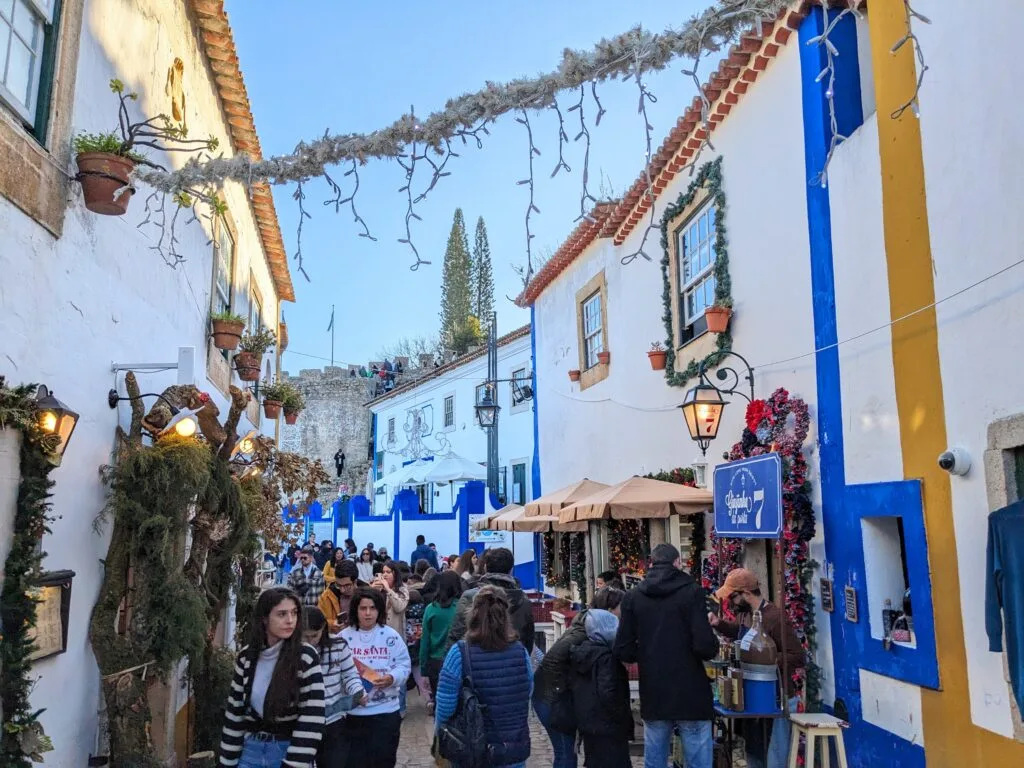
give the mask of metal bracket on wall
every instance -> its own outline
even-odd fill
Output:
[[[195,384],[195,347],[178,347],[178,362],[168,363],[135,363],[131,364],[112,362],[110,370],[116,374],[121,371],[151,371],[178,370],[177,384],[182,385]]]

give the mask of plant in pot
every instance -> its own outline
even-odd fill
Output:
[[[570,381],[575,382],[579,382],[581,375],[581,371],[577,369],[573,369],[568,372],[569,377]]]
[[[602,351],[597,353],[598,363],[604,365],[608,365],[610,361],[610,351]]]
[[[108,85],[119,99],[118,116],[118,130],[96,133],[81,132],[74,137],[73,146],[79,171],[76,178],[82,185],[86,208],[95,213],[106,215],[123,215],[135,190],[131,185],[131,175],[138,164],[165,171],[163,166],[149,160],[138,150],[145,147],[160,151],[197,152],[216,149],[219,141],[214,137],[199,139],[188,139],[186,128],[177,126],[167,115],[161,114],[143,121],[131,121],[127,102],[138,100],[138,93],[125,91],[124,82],[113,78]],[[182,192],[175,195],[175,201],[185,207],[191,207],[191,195]],[[192,193],[201,198],[207,197],[198,193]]]
[[[651,349],[647,352],[651,366],[653,370],[663,370],[666,368],[667,352],[666,347],[660,342],[656,341],[651,344]]]
[[[247,333],[242,336],[239,345],[239,350],[234,359],[234,365],[239,377],[243,381],[258,381],[260,376],[260,366],[263,355],[276,344],[276,338],[273,332],[268,329],[264,329],[256,333]]]
[[[241,316],[226,310],[212,313],[210,318],[212,329],[213,344],[218,349],[228,351],[235,351],[239,345],[245,326],[245,319]]]
[[[294,387],[290,384],[286,382],[279,381],[274,383],[266,383],[261,388],[261,392],[263,396],[263,405],[265,417],[272,420],[278,418],[285,403],[294,391]]]
[[[296,423],[299,414],[305,407],[304,395],[292,386],[292,391],[288,393],[283,405],[286,424],[292,425]]]
[[[712,333],[723,333],[727,330],[732,313],[731,304],[723,303],[717,303],[705,309],[705,317],[707,324],[708,331]]]

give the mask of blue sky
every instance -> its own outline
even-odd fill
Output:
[[[365,132],[386,126],[414,104],[419,115],[442,108],[448,98],[481,88],[486,81],[503,81],[554,69],[565,47],[583,49],[639,23],[652,31],[679,26],[708,3],[704,0],[629,3],[595,0],[585,3],[525,0],[484,3],[456,0],[440,5],[401,0],[385,3],[345,3],[334,0],[306,0],[285,4],[270,0],[226,0],[226,4],[265,157],[291,151],[299,141],[331,132]],[[427,334],[437,331],[443,256],[455,207],[463,207],[471,237],[478,215],[486,220],[494,265],[499,331],[503,333],[529,321],[528,313],[510,303],[522,286],[512,267],[525,263],[527,189],[515,183],[526,175],[528,151],[525,129],[509,115],[494,124],[482,150],[467,145],[448,166],[452,171],[416,209],[423,221],[414,223],[413,240],[430,265],[411,272],[412,254],[396,240],[404,235],[404,171],[393,161],[372,161],[360,170],[360,192],[355,203],[378,242],[361,238],[349,212],[323,206],[329,191],[322,179],[306,184],[306,208],[313,216],[303,227],[303,255],[309,283],[291,265],[298,303],[283,305],[291,340],[284,367],[291,372],[329,364],[331,338],[326,329],[335,304],[335,363],[364,362],[401,337]],[[565,113],[570,141],[565,157],[573,172],[549,179],[558,157],[557,115],[549,111],[531,117],[540,157],[535,159],[536,203],[542,214],[531,217],[534,253],[554,250],[572,230],[579,212],[583,142],[571,143],[579,128],[576,113]],[[596,192],[601,174],[617,196],[637,177],[644,159],[644,126],[637,112],[638,91],[634,82],[606,82],[597,92],[608,111],[596,129],[591,120],[591,189]],[[679,72],[687,64],[682,61],[646,80],[659,102],[648,107],[656,147],[694,96],[693,83]],[[299,214],[291,187],[274,187],[276,204],[289,256],[294,255]],[[659,269],[658,264],[636,261],[632,269]],[[591,119],[597,110],[588,96],[584,109]],[[426,173],[413,183],[418,190],[430,183]]]

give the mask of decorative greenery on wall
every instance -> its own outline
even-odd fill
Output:
[[[630,574],[642,577],[646,572],[649,558],[648,548],[649,544],[649,520],[607,520],[608,544],[611,568],[621,574]]]
[[[588,601],[586,574],[586,533],[572,533],[571,538],[571,553],[568,559],[570,580],[578,586],[579,602],[585,607]],[[567,535],[563,537],[568,540],[571,535]]]
[[[0,378],[0,429],[20,430],[22,437],[19,460],[20,476],[11,545],[4,567],[4,579],[0,602],[0,620],[2,627],[0,638],[0,698],[2,702],[3,718],[0,734],[0,763],[6,768],[29,768],[33,761],[42,762],[44,753],[53,748],[38,719],[42,711],[33,709],[29,700],[34,681],[31,672],[31,656],[34,645],[29,635],[36,622],[36,603],[32,596],[32,590],[39,575],[42,554],[38,547],[41,538],[48,530],[51,482],[49,475],[55,465],[48,459],[55,445],[54,438],[38,429],[35,412],[35,384],[10,387]]]
[[[722,156],[701,166],[685,192],[666,207],[661,220],[661,241],[663,256],[661,263],[663,280],[663,315],[666,331],[667,364],[665,370],[666,382],[672,386],[681,387],[697,376],[701,360],[692,359],[682,371],[676,371],[676,324],[673,317],[672,301],[676,288],[671,277],[671,254],[670,243],[677,220],[691,206],[700,190],[706,187],[709,195],[716,208],[716,227],[714,276],[716,281],[715,296],[715,306],[732,307],[731,280],[728,263],[728,237],[726,221],[726,201],[722,185]],[[724,352],[731,349],[732,341],[731,331],[727,331],[716,336],[717,352]],[[713,351],[706,359],[711,363],[718,353]]]
[[[777,451],[782,460],[784,531],[782,553],[776,545],[776,555],[783,558],[785,604],[789,619],[806,651],[807,667],[792,674],[797,686],[806,683],[806,704],[809,711],[817,711],[820,707],[821,670],[814,662],[817,643],[811,580],[818,563],[809,558],[809,543],[815,536],[815,516],[810,497],[811,488],[807,476],[807,465],[802,448],[809,431],[809,415],[806,403],[801,399],[791,397],[785,389],[779,388],[766,400],[755,400],[748,405],[741,441],[733,446],[729,455],[730,461]],[[712,543],[722,560],[709,558],[703,586],[717,589],[723,573],[740,564],[744,543],[739,539],[718,539],[712,532]]]

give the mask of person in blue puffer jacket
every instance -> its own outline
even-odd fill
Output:
[[[523,768],[530,753],[530,739],[528,717],[533,680],[533,668],[526,648],[517,638],[511,624],[508,599],[503,590],[493,586],[483,586],[473,598],[465,639],[474,687],[482,708],[487,742],[488,766],[507,768]],[[443,664],[435,697],[435,718],[438,729],[455,714],[463,679],[462,656],[457,643],[449,651]]]

